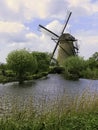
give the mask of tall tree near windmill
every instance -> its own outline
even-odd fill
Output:
[[[60,36],[59,36],[55,33],[53,32],[41,25],[39,25],[40,29],[42,29],[47,32],[51,34],[52,35],[51,39],[54,40],[54,41],[56,44],[54,49],[52,53],[51,60],[52,60],[57,49],[58,47],[58,52],[57,59],[59,64],[62,65],[64,60],[68,57],[71,56],[77,55],[78,51],[78,45],[76,41],[77,41],[72,35],[68,33],[64,33],[68,23],[71,16],[72,12],[69,12],[68,16],[65,23],[62,31]]]

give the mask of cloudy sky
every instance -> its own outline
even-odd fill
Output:
[[[52,52],[53,48],[54,48],[55,44],[51,39],[51,36],[48,35],[44,32],[40,32],[38,27],[39,23],[53,31],[59,35],[60,35],[63,26],[65,21],[66,21],[66,15],[68,11],[72,11],[72,15],[69,22],[66,30],[64,31],[71,33],[77,40],[78,38],[78,43],[80,48],[79,51],[79,55],[88,58],[95,52],[97,51],[98,53],[98,0],[0,0],[0,62],[6,62],[6,58],[9,52],[13,50],[24,48],[26,48],[31,51],[45,51]]]

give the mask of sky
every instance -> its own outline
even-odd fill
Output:
[[[56,33],[56,34],[60,35],[65,22],[68,12],[69,11],[73,12],[72,13],[71,17],[65,30],[66,33],[70,33],[78,40],[79,48],[79,55],[87,59],[91,56],[96,52],[98,52],[98,0],[0,0],[0,62],[5,64],[7,56],[11,51],[18,49],[22,49],[25,48],[30,51],[52,52],[54,48],[56,43],[51,40],[51,36],[40,30],[38,26],[40,24]]]

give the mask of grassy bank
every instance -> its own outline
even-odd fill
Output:
[[[33,118],[33,116],[28,118],[24,119],[24,118],[23,114],[21,113],[22,115],[18,115],[18,113],[16,117],[12,117],[8,119],[6,118],[7,119],[2,119],[0,122],[0,130],[98,130],[98,113],[94,113],[94,112],[92,113],[88,113],[72,115],[63,115],[63,116],[59,118],[55,116],[54,117],[51,115],[52,116],[47,119],[46,117],[44,120],[44,116],[40,117],[39,119],[39,116],[36,120],[36,118]]]
[[[69,98],[68,98],[66,94],[61,98],[57,97],[57,100],[47,103],[45,97],[43,99],[40,105],[36,107],[34,106],[32,98],[29,98],[27,104],[23,103],[21,104],[17,98],[13,99],[10,103],[10,107],[11,106],[9,110],[10,114],[3,114],[0,119],[0,130],[98,130],[98,95],[95,94],[91,95],[90,95],[89,91],[85,91],[81,96],[74,97],[74,99],[73,100]],[[1,101],[7,103],[7,101],[5,101],[9,98],[2,98]],[[3,108],[0,104],[0,109],[4,109],[4,106]],[[7,111],[8,109],[7,107],[7,109],[5,108]]]

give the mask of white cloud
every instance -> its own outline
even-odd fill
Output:
[[[23,24],[15,22],[10,22],[0,21],[0,32],[11,33],[18,33],[25,29],[25,26]]]
[[[88,32],[90,31],[82,31],[78,34],[75,35],[78,37],[80,49],[79,47],[79,53],[80,51],[79,55],[85,57],[87,59],[92,56],[95,52],[98,52],[98,38],[97,34],[95,35],[96,34],[92,31]]]
[[[20,4],[18,0],[17,1],[13,0],[7,0],[5,1],[7,6],[8,6],[8,8],[17,13],[19,10],[19,6]]]
[[[34,38],[37,39],[38,39],[38,36],[35,34],[31,32],[26,34],[26,38],[29,40],[33,40]]]
[[[0,24],[0,48],[1,46],[0,55],[0,61],[2,62],[6,62],[6,59],[5,59],[10,51],[18,49],[26,48],[31,50],[32,51],[50,51],[48,52],[52,51],[51,48],[56,44],[51,44],[52,42],[50,37],[48,37],[42,33],[42,35],[38,36],[37,34],[33,33],[28,29],[30,28],[25,27],[23,24],[14,22],[5,22],[1,21]]]
[[[6,43],[11,43],[15,42],[19,43],[20,42],[25,42],[27,40],[25,36],[26,34],[27,32],[28,34],[29,29],[28,31],[28,27],[27,29],[23,24],[15,22],[8,22],[0,21],[0,42],[4,43],[8,44]]]
[[[0,13],[0,17],[1,15],[0,19],[2,20],[17,21],[21,21],[30,20],[34,18],[38,18],[38,17],[43,19],[48,18],[61,18],[63,19],[65,15],[67,6],[68,3],[64,0],[53,0],[55,1],[51,0],[40,0],[42,1],[36,0],[0,0],[0,6],[1,4]]]
[[[49,13],[47,9],[48,7],[46,6],[50,4],[47,4],[53,1],[51,0],[41,0],[41,2],[38,1],[40,0],[16,0],[18,1],[14,0],[0,0],[0,6],[1,4],[0,13],[0,17],[1,15],[0,19],[3,20],[19,21],[30,20],[37,17],[44,18],[46,18],[47,17]]]
[[[35,18],[53,18],[57,18],[64,19],[66,14],[66,10],[72,10],[73,13],[77,15],[92,14],[96,12],[98,12],[98,2],[93,3],[92,4],[90,0],[53,0],[40,0],[42,1],[36,0],[0,0],[0,6],[1,4],[0,13],[0,19],[2,20],[19,21],[31,20]]]
[[[55,43],[51,40],[51,36],[47,36],[46,34],[40,33],[40,35],[37,34],[37,32],[32,32],[31,29],[26,27],[25,23],[33,21],[36,17],[38,19],[42,19],[45,21],[52,21],[49,23],[46,22],[46,27],[48,28],[57,34],[60,35],[63,25],[61,21],[65,19],[67,9],[72,10],[73,14],[72,15],[72,21],[79,20],[78,22],[82,22],[84,20],[80,21],[82,15],[83,16],[88,17],[88,16],[98,12],[98,2],[91,3],[91,0],[40,0],[42,1],[36,0],[0,0],[0,61],[5,62],[5,58],[6,58],[8,53],[13,50],[15,49],[26,48],[30,49],[32,51],[47,51],[52,52],[53,48],[54,50]],[[88,32],[84,28],[83,32],[80,31],[79,26],[77,29],[77,25],[70,25],[70,23],[69,23],[66,29],[68,29],[65,31],[70,31],[71,26],[76,26],[75,31],[76,29],[78,33],[74,33],[77,39],[81,39],[82,43],[80,45],[80,49],[81,53],[79,54],[89,57],[94,51],[98,51],[98,46],[97,42],[98,40],[97,36],[98,32],[93,29],[92,33],[90,28]],[[97,27],[95,24],[98,22],[95,18],[95,22],[91,23],[93,25]],[[72,24],[74,23],[76,22],[72,22]],[[36,21],[39,22],[40,24],[40,21]]]
[[[58,35],[60,35],[62,30],[63,25],[59,22],[59,21],[55,20],[53,21],[46,26],[46,28],[47,28]]]
[[[91,15],[97,12],[98,12],[98,2],[96,2],[92,3],[91,0],[67,0],[67,1],[69,4],[69,9],[71,9],[74,13],[75,14],[80,16],[83,15]]]

